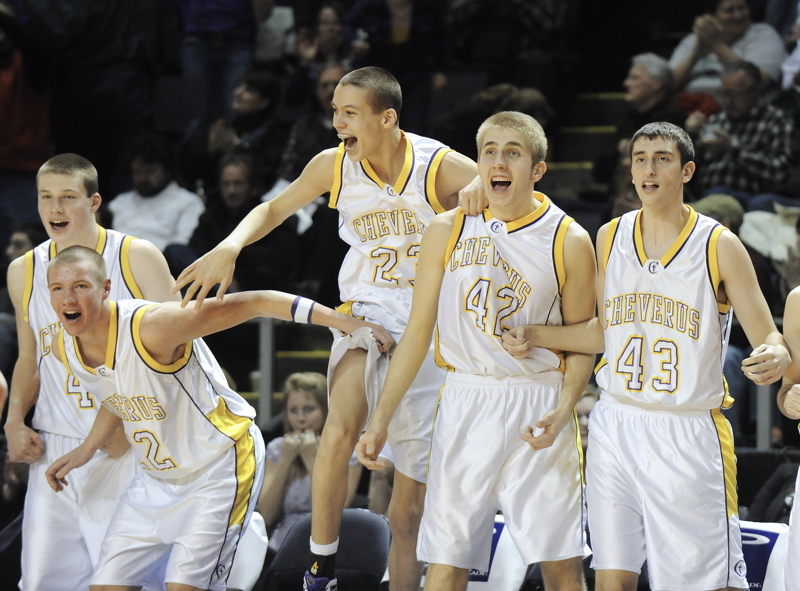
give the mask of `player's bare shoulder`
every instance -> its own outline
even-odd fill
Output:
[[[18,257],[10,263],[7,272],[7,283],[10,296],[15,307],[21,302],[26,284],[26,257],[32,257],[32,251],[25,255]]]
[[[448,210],[453,209],[458,202],[458,192],[469,184],[478,174],[477,165],[473,160],[456,151],[449,151],[443,158],[437,173],[435,186],[437,195],[441,204]]]

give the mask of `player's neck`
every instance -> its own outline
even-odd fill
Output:
[[[58,237],[53,239],[56,245],[56,252],[60,252],[72,246],[83,246],[94,250],[96,248],[100,233],[99,226],[95,223],[91,223],[88,227],[68,236]]]
[[[649,258],[661,258],[673,244],[685,227],[690,215],[690,210],[682,203],[666,206],[643,206],[641,216],[641,226],[645,252]]]
[[[368,162],[379,179],[385,183],[394,186],[405,164],[405,159],[407,140],[404,134],[401,134],[400,127],[396,127],[386,134],[385,140],[372,155],[367,158]]]
[[[490,200],[488,209],[493,217],[504,222],[512,222],[523,218],[534,212],[541,204],[534,195],[533,185],[531,185],[530,190],[520,195],[504,201],[494,200]]]

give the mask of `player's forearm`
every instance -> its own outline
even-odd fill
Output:
[[[604,349],[604,337],[602,328],[597,318],[593,318],[587,321],[575,324],[554,326],[538,325],[526,327],[532,345],[567,352],[590,354],[602,353]]]
[[[110,440],[116,429],[122,425],[122,419],[110,411],[102,404],[89,433],[82,444],[83,447],[93,452],[101,448]]]
[[[23,424],[28,413],[34,405],[38,394],[39,384],[39,376],[35,357],[20,355],[13,370],[10,390],[6,425]]]
[[[564,377],[564,381],[558,407],[559,410],[571,413],[581,396],[590,378],[593,368],[595,364],[596,356],[592,354],[569,353],[566,357],[565,364],[566,365]]]
[[[282,220],[276,222],[271,212],[269,203],[263,203],[253,209],[222,242],[239,250],[252,243],[262,238],[280,224]]]

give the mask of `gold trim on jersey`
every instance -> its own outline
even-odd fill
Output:
[[[734,451],[733,437],[729,423],[719,409],[713,409],[710,412],[715,425],[720,444],[720,448],[723,466],[728,518],[738,514],[738,504],[736,462]]]
[[[438,367],[446,369],[448,371],[455,371],[455,368],[447,363],[443,358],[440,352],[439,341],[439,337],[438,324],[434,331],[434,359],[435,363]]]
[[[68,373],[74,377],[75,375],[70,365],[68,356],[66,352],[65,337],[66,332],[63,329],[58,331],[54,340],[57,347],[60,352],[61,356],[61,360]]]
[[[228,522],[229,527],[236,524],[243,526],[252,495],[257,465],[255,454],[255,444],[252,436],[248,433],[237,441],[235,445],[236,457],[236,468],[237,488],[236,495]]]
[[[608,262],[616,235],[619,229],[620,218],[615,218],[608,223],[605,243],[603,246],[603,253],[602,258],[603,270],[606,270]]]
[[[332,186],[330,190],[330,195],[328,205],[329,208],[336,209],[341,191],[342,187],[343,169],[345,154],[344,142],[339,145],[335,156],[334,171],[334,177]]]
[[[721,282],[719,269],[718,250],[718,242],[720,235],[728,229],[721,225],[718,225],[713,228],[708,242],[707,251],[707,261],[709,276],[715,296],[719,298],[719,289]],[[718,301],[717,305],[719,313],[727,314],[731,307],[731,303],[721,303]]]
[[[449,239],[447,245],[443,262],[443,265],[446,267],[451,258],[463,230],[466,218],[463,211],[460,207],[456,209],[454,225]]]
[[[531,225],[535,223],[547,213],[551,206],[551,202],[547,196],[539,192],[534,192],[533,196],[539,204],[531,213],[526,215],[521,218],[509,222],[505,222],[507,234],[513,232]],[[487,221],[495,219],[487,207],[484,211],[484,219]]]
[[[582,443],[580,424],[576,405],[573,409],[573,419],[576,429],[576,445],[579,457],[580,475],[582,488],[585,486],[585,456]]]
[[[444,157],[454,150],[444,147],[437,149],[430,161],[426,170],[424,186],[428,202],[437,214],[446,211],[440,202],[438,194],[436,192],[436,179],[440,165]]]
[[[142,292],[135,280],[131,267],[129,257],[129,253],[132,242],[135,238],[131,236],[125,236],[121,245],[119,254],[120,260],[120,267],[124,282],[135,299],[144,299]]]
[[[35,267],[34,251],[31,250],[24,254],[25,280],[22,303],[22,309],[24,312],[24,320],[26,323],[30,323],[29,316],[29,308],[32,296],[33,288],[34,267]]]
[[[216,408],[205,416],[220,432],[234,441],[239,441],[246,433],[253,421],[251,417],[237,415],[230,411],[224,399],[221,395],[218,399]]]
[[[108,369],[113,369],[115,360],[118,332],[118,316],[117,305],[115,301],[110,301],[110,314],[105,357],[104,364]],[[79,344],[77,337],[72,337],[74,349],[78,360],[83,368],[91,374],[96,375],[95,368],[87,364],[82,357]]]
[[[142,359],[149,368],[161,373],[174,373],[186,366],[191,357],[193,341],[185,343],[183,355],[179,359],[172,363],[167,365],[163,365],[158,362],[148,353],[141,340],[140,329],[141,322],[146,311],[157,304],[146,304],[136,309],[131,320],[131,333],[135,348]]]
[[[406,136],[404,132],[400,129],[401,139],[406,141],[406,146],[403,166],[395,184],[391,187],[397,195],[401,195],[407,186],[413,170],[414,160],[414,155],[412,143]],[[369,178],[382,190],[387,183],[384,183],[375,172],[368,160],[364,159],[361,163],[363,169]]]
[[[698,214],[691,207],[687,206],[689,210],[690,214],[686,223],[678,236],[660,260],[663,267],[667,267],[683,248],[692,232],[696,226],[698,221]],[[649,259],[645,251],[641,226],[642,210],[638,210],[634,223],[634,247],[640,262],[644,266]]]
[[[565,242],[567,231],[569,226],[574,220],[568,216],[563,216],[558,225],[553,245],[553,254],[554,266],[556,274],[559,294],[561,294],[566,280],[565,259]]]

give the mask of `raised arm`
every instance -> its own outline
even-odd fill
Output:
[[[415,284],[409,323],[391,361],[377,408],[366,431],[356,446],[359,461],[372,470],[382,467],[384,463],[376,460],[385,443],[388,426],[399,404],[416,375],[429,349],[434,327],[437,321],[439,297],[445,264],[444,258],[454,222],[453,214],[444,214],[436,217],[427,229],[422,239],[415,278]]]
[[[784,375],[782,385],[777,396],[777,403],[780,410],[785,416],[791,419],[800,419],[800,287],[791,291],[786,300],[783,326],[785,340],[792,355],[792,361]]]
[[[768,306],[759,288],[755,272],[750,257],[739,239],[730,232],[725,231],[720,235],[717,246],[720,276],[724,295],[731,304],[754,352],[743,363],[743,370],[746,376],[756,384],[765,385],[773,383],[780,379],[791,361],[790,356],[783,337],[777,329]]]
[[[196,295],[196,308],[200,308],[209,292],[215,285],[220,284],[216,299],[221,299],[232,282],[236,258],[244,247],[262,238],[301,208],[332,188],[336,149],[330,149],[320,153],[311,160],[299,177],[274,199],[256,207],[243,219],[230,235],[212,250],[193,263],[182,272],[177,279],[173,292],[176,293],[185,286],[189,286],[181,304],[183,307]]]
[[[334,310],[305,298],[277,291],[251,291],[230,294],[223,299],[207,303],[201,308],[182,308],[176,301],[155,305],[146,311],[141,323],[140,334],[144,347],[155,360],[163,364],[170,364],[179,358],[187,342],[237,325],[257,317],[268,317],[332,327],[349,334],[364,326],[370,327],[381,351],[387,351],[394,343],[391,335],[378,325],[365,322],[354,317]]]
[[[576,223],[572,223],[568,229],[564,246],[565,280],[562,290],[561,308],[564,325],[570,325],[586,322],[594,317],[595,306],[596,276],[597,275],[593,247],[588,233]],[[589,379],[595,362],[595,355],[583,353],[566,353],[564,381],[558,406],[543,416],[535,425],[544,431],[534,437],[531,429],[522,437],[535,449],[550,447],[565,425],[572,419],[573,410]]]
[[[25,319],[25,311],[23,307],[23,292],[25,285],[25,276],[24,257],[17,259],[10,264],[7,275],[7,283],[15,311],[18,345],[18,357],[12,375],[7,418],[4,428],[7,440],[10,461],[32,463],[38,461],[44,451],[44,445],[38,433],[25,424],[25,417],[36,402],[39,388],[39,376],[37,362],[37,341],[32,329]]]

